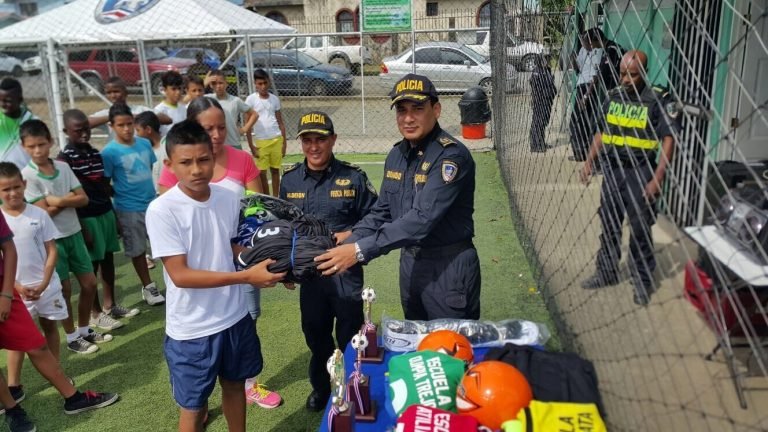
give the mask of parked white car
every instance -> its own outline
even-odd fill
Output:
[[[415,60],[415,73],[426,76],[432,81],[438,92],[463,92],[470,87],[479,85],[485,89],[486,93],[491,94],[493,90],[493,81],[491,77],[491,65],[488,58],[482,56],[465,45],[452,42],[431,42],[416,45],[415,52],[410,48],[399,54],[382,60],[380,77],[384,87],[391,88],[397,80],[407,74],[412,72]],[[513,65],[507,63],[506,68],[508,86],[506,91],[513,91],[517,73]]]
[[[359,45],[346,45],[342,44],[339,37],[323,36],[300,36],[292,39],[284,45],[283,49],[293,50],[297,50],[306,54],[321,62],[345,68],[358,75],[362,64],[372,64],[372,59],[369,48]]]
[[[537,56],[545,56],[550,54],[549,48],[537,42],[520,40],[508,34],[507,35],[506,54],[508,62],[513,64],[523,71],[532,71],[535,66],[535,61]],[[490,32],[486,30],[484,31],[477,31],[475,35],[475,43],[466,45],[480,54],[486,56],[490,56]]]
[[[0,75],[11,75],[17,77],[21,76],[23,73],[22,62],[17,58],[4,53],[0,53]]]
[[[33,74],[40,73],[42,68],[42,63],[41,58],[38,54],[38,56],[33,56],[26,59],[22,62],[22,67],[24,71],[29,74]]]

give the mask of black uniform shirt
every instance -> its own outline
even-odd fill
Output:
[[[339,160],[334,157],[326,170],[319,175],[309,171],[305,162],[295,164],[286,169],[281,181],[279,197],[293,203],[306,213],[316,217],[326,223],[333,232],[341,232],[349,229],[370,211],[377,199],[377,193],[369,181],[364,171],[354,165]]]
[[[598,124],[603,135],[603,149],[613,154],[624,162],[649,160],[655,163],[658,149],[658,143],[668,136],[676,136],[681,128],[680,121],[681,113],[678,105],[665,89],[646,85],[638,95],[633,92],[628,92],[622,87],[618,87],[610,91],[603,106],[603,120]],[[612,137],[611,142],[607,139]],[[636,147],[644,145],[647,147]]]
[[[474,235],[473,215],[474,208],[475,164],[470,152],[465,146],[442,130],[438,124],[418,146],[414,147],[405,139],[396,144],[387,156],[379,199],[369,214],[353,228],[353,234],[346,242],[357,242],[367,261],[397,248],[416,245],[426,248],[433,248],[470,240]]]

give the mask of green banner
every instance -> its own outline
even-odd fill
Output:
[[[411,0],[362,0],[363,25],[362,32],[374,32],[378,33],[385,32],[410,31],[412,26],[411,7]]]

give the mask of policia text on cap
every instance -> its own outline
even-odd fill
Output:
[[[390,96],[395,107],[398,128],[404,139],[395,145],[387,156],[379,198],[369,214],[353,227],[351,232],[337,236],[344,244],[316,258],[321,263],[318,268],[329,274],[348,269],[360,261],[366,262],[397,248],[402,248],[400,262],[400,286],[401,302],[406,319],[427,320],[442,318],[478,319],[480,315],[480,272],[478,256],[472,241],[474,230],[472,214],[474,210],[475,164],[468,148],[442,130],[438,122],[441,108],[434,85],[425,77],[410,73],[396,83]]]
[[[602,110],[602,117],[599,121],[600,130],[596,134],[581,173],[582,182],[588,183],[592,172],[592,162],[599,155],[604,162],[600,207],[598,211],[602,226],[599,249],[596,260],[596,273],[581,284],[584,289],[594,289],[619,283],[618,265],[621,255],[621,231],[625,213],[629,221],[631,234],[628,259],[635,304],[647,305],[653,290],[653,274],[656,264],[654,255],[651,226],[656,222],[655,200],[659,193],[667,167],[674,153],[675,137],[679,132],[679,110],[666,91],[649,86],[645,80],[647,57],[642,51],[629,51],[623,56],[620,66],[620,86],[610,91]],[[656,154],[661,140],[661,155]]]

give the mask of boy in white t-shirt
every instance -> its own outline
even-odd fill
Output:
[[[168,157],[164,162],[177,178],[179,183],[151,203],[146,214],[147,226],[154,257],[162,259],[166,288],[166,335],[164,351],[170,373],[173,396],[180,409],[179,431],[201,431],[207,417],[208,399],[218,378],[221,385],[223,410],[230,430],[245,430],[245,408],[244,381],[261,372],[263,360],[260,353],[260,343],[246,304],[241,284],[249,284],[260,287],[272,286],[284,278],[285,273],[273,274],[266,269],[274,260],[266,260],[247,270],[235,272],[233,257],[241,249],[230,241],[236,236],[239,217],[239,195],[209,182],[213,176],[214,162],[210,137],[197,122],[186,120],[172,127],[166,138]]]
[[[113,104],[127,104],[134,116],[146,111],[152,111],[151,108],[141,105],[128,105],[127,99],[128,95],[126,83],[119,76],[113,76],[108,78],[104,85],[104,93],[107,99]],[[89,115],[89,124],[92,129],[99,128],[110,140],[114,139],[114,132],[112,128],[108,127],[109,119],[109,107]],[[159,114],[158,116],[161,124],[172,124],[171,118],[164,114]]]
[[[254,73],[254,84],[257,92],[247,97],[245,103],[251,107],[258,116],[253,129],[253,136],[255,147],[254,155],[257,159],[256,164],[260,171],[261,182],[266,193],[270,193],[267,184],[267,170],[270,170],[272,185],[272,195],[278,196],[280,188],[280,172],[282,160],[287,150],[286,131],[281,111],[281,104],[279,98],[273,94],[269,93],[270,81],[269,75],[262,69],[256,69]]]
[[[165,96],[163,101],[154,108],[154,112],[158,115],[164,114],[172,120],[172,124],[165,124],[160,126],[160,133],[163,138],[166,135],[172,126],[177,123],[186,119],[186,104],[180,102],[182,95],[182,89],[184,82],[182,75],[175,71],[168,71],[161,76],[161,80]]]

